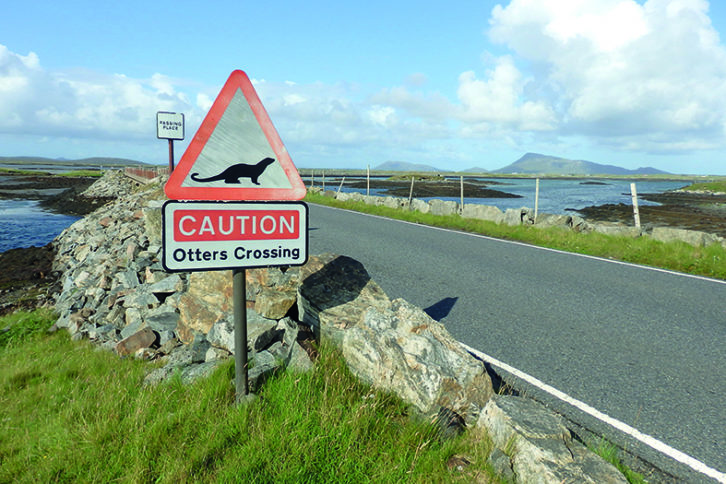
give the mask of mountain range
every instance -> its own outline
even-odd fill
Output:
[[[527,153],[516,161],[502,168],[492,171],[492,173],[503,174],[539,174],[562,175],[638,175],[669,174],[667,172],[650,167],[643,167],[633,170],[613,165],[601,164],[583,160],[575,160],[536,153]],[[389,161],[375,167],[376,170],[389,171],[433,171],[437,172],[444,171],[430,165],[410,163],[397,161]],[[473,173],[487,173],[485,169],[478,167],[474,167],[462,171]]]
[[[667,172],[650,167],[642,167],[632,170],[613,165],[601,164],[583,160],[574,160],[552,156],[535,153],[527,153],[513,163],[494,171],[494,173],[505,174],[513,174],[517,173],[530,174],[588,175],[640,175],[667,174]]]

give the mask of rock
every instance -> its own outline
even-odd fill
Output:
[[[398,298],[389,306],[370,306],[356,325],[344,329],[341,350],[350,370],[362,380],[378,388],[393,392],[405,401],[412,404],[424,415],[436,416],[442,406],[463,417],[467,422],[475,421],[480,411],[493,394],[492,384],[483,364],[468,353],[449,334],[442,325],[431,318],[422,310]]]
[[[431,207],[428,202],[418,199],[413,199],[411,202],[410,208],[413,210],[423,213],[430,213],[431,209]]]
[[[145,319],[146,324],[154,330],[158,332],[167,331],[172,331],[177,327],[180,317],[178,312],[172,307],[166,305],[162,305],[148,312]]]
[[[192,333],[196,331],[207,334],[215,323],[228,315],[233,310],[232,291],[232,282],[231,271],[210,271],[206,272],[195,272],[190,275],[188,283],[188,290],[180,297],[178,306],[180,318],[176,333],[184,343],[191,341]]]
[[[495,446],[509,457],[513,471],[517,478],[517,482],[556,483],[566,482],[589,483],[627,483],[626,479],[616,468],[585,448],[582,444],[573,440],[569,431],[561,418],[550,412],[542,405],[530,399],[512,396],[500,395],[494,397],[487,403],[476,424],[487,431]]]
[[[674,241],[680,241],[696,247],[704,247],[714,243],[720,243],[723,239],[715,235],[699,231],[682,229],[667,227],[654,227],[651,234],[652,239],[667,243]]]
[[[252,366],[248,371],[248,382],[249,390],[254,393],[258,392],[266,380],[282,368],[282,362],[267,351],[263,351],[255,354],[252,360]]]
[[[156,340],[156,335],[151,329],[147,327],[127,337],[119,342],[115,347],[116,351],[120,356],[124,356],[136,353],[139,350],[143,348],[148,348],[152,346]]]
[[[311,256],[308,262],[301,270],[301,282],[298,288],[298,308],[299,320],[312,328],[318,340],[329,339],[338,343],[342,342],[343,331],[359,323],[367,309],[374,307],[385,307],[390,305],[390,301],[383,291],[371,278],[361,263],[345,256],[339,256],[332,254],[326,254],[319,256]]]
[[[609,223],[602,222],[591,224],[592,231],[594,232],[621,237],[636,238],[642,236],[642,229],[634,226],[629,226],[619,223]]]
[[[296,290],[292,287],[285,291],[273,288],[263,288],[259,294],[257,294],[255,302],[255,311],[264,317],[270,319],[282,319],[296,303],[297,295]]]
[[[556,215],[544,213],[539,213],[535,222],[535,227],[561,227],[569,229],[573,217],[566,215]]]
[[[511,208],[505,210],[503,218],[503,223],[507,225],[522,225],[522,214],[521,209],[515,209]]]
[[[287,368],[292,371],[302,373],[313,370],[313,363],[305,349],[296,341],[293,344],[288,359],[285,363]]]
[[[177,273],[159,280],[156,280],[156,276],[148,269],[146,273],[151,275],[147,277],[151,279],[153,283],[148,285],[148,291],[156,296],[159,301],[163,302],[163,299],[174,293],[182,291],[184,284],[180,276]]]
[[[497,223],[502,223],[504,219],[504,214],[499,208],[491,206],[468,203],[470,204],[465,204],[462,210],[462,217],[489,221]]]
[[[205,355],[205,361],[222,360],[226,359],[230,357],[230,353],[223,349],[215,347],[210,347],[207,351]]]
[[[434,199],[429,201],[430,209],[430,213],[434,215],[451,215],[459,213],[459,203],[452,201],[447,201],[436,199]]]
[[[488,461],[497,475],[504,478],[508,482],[516,482],[516,481],[510,458],[499,448],[495,448],[490,454]]]

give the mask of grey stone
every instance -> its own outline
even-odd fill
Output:
[[[428,213],[431,211],[431,207],[428,202],[418,199],[413,199],[410,205],[410,209],[423,213]]]
[[[340,256],[333,254],[324,254],[320,256],[312,256],[301,270],[301,282],[298,288],[298,312],[300,321],[312,328],[319,341],[327,339],[335,343],[341,343],[344,330],[358,324],[361,320],[365,311],[371,307],[385,307],[390,305],[390,301],[381,288],[371,278],[361,263],[345,256]]]
[[[522,213],[521,209],[510,208],[505,210],[503,218],[503,223],[507,225],[522,225]]]
[[[313,363],[305,349],[296,341],[292,345],[288,360],[285,362],[286,368],[294,372],[302,373],[310,371],[313,367]]]
[[[263,351],[255,354],[252,360],[253,365],[248,371],[248,380],[249,390],[254,393],[258,391],[264,384],[266,380],[282,368],[282,362],[267,351]]]
[[[475,421],[481,409],[493,394],[492,384],[483,364],[468,353],[450,335],[441,324],[433,320],[423,310],[397,298],[390,307],[368,307],[360,323],[345,330],[340,349],[351,371],[362,380],[376,387],[391,391],[426,415],[435,416],[443,406],[463,417],[468,422]]]
[[[704,247],[716,243],[720,243],[723,239],[715,235],[699,231],[666,227],[654,227],[651,233],[651,237],[655,240],[668,243],[668,242],[679,241],[697,247]]]
[[[139,285],[136,289],[130,292],[122,298],[124,307],[131,308],[136,308],[145,311],[159,306],[159,300],[151,293],[145,285]]]
[[[509,482],[515,482],[515,477],[510,458],[500,448],[495,448],[489,455],[488,462],[492,467],[495,473]]]
[[[173,308],[166,305],[162,305],[148,312],[145,319],[146,324],[157,332],[168,331],[173,331],[177,326],[179,319],[179,313]]]
[[[205,361],[221,360],[229,358],[230,354],[229,352],[223,349],[215,347],[210,347],[207,351],[205,355]]]
[[[492,398],[486,405],[477,422],[477,426],[485,429],[496,447],[508,455],[518,482],[557,483],[565,482],[590,483],[626,483],[624,476],[613,466],[586,449],[583,445],[573,440],[569,431],[561,418],[550,412],[542,405],[530,399],[520,397],[500,395]]]
[[[572,220],[572,217],[567,215],[556,215],[545,213],[539,213],[536,219],[535,224],[536,227],[557,227],[570,228],[570,224]]]
[[[167,277],[152,284],[148,288],[149,292],[153,294],[158,298],[169,295],[182,290],[184,285],[182,279],[178,274],[174,274],[174,275]]]
[[[459,214],[459,203],[452,201],[447,201],[436,199],[434,199],[429,201],[430,209],[430,213],[434,215],[443,215],[441,216]]]
[[[592,232],[602,233],[608,235],[623,237],[636,238],[642,236],[642,229],[638,227],[625,225],[618,223],[605,223],[601,222],[599,223],[591,224]]]
[[[223,360],[210,360],[212,361],[200,362],[182,368],[181,374],[182,382],[188,384],[198,379],[208,377],[216,369]]]
[[[465,204],[462,210],[462,217],[489,221],[497,223],[502,223],[504,219],[504,213],[499,208],[492,206],[468,203],[470,204]]]

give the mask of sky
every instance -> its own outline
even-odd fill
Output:
[[[449,172],[477,168],[494,171],[531,152],[633,168],[649,166],[673,173],[726,175],[726,47],[721,34],[726,28],[726,2],[699,0],[594,0],[428,1],[228,1],[202,2],[154,0],[116,2],[41,1],[4,3],[0,11],[0,156],[40,156],[72,159],[99,156],[128,158],[156,164],[168,164],[168,142],[156,138],[156,111],[184,112],[186,139],[174,143],[177,162],[232,70],[246,71],[297,168],[373,168],[388,160],[421,163]]]

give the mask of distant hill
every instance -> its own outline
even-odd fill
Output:
[[[489,170],[486,169],[481,167],[476,166],[462,171],[465,173],[487,173]]]
[[[441,170],[434,167],[427,165],[396,161],[387,161],[373,168],[376,170],[387,171],[403,171],[420,172],[422,171],[427,172],[432,171],[436,172]]]
[[[150,165],[150,164],[135,160],[122,158],[104,157],[94,157],[81,159],[51,158],[27,156],[13,156],[9,157],[0,157],[0,163],[11,164],[46,164],[51,165],[55,164],[59,165],[96,166],[102,165],[107,166]]]
[[[550,174],[573,175],[631,175],[654,174],[668,174],[668,172],[649,167],[645,167],[632,170],[612,165],[600,164],[583,160],[574,160],[552,156],[535,153],[525,153],[520,159],[509,165],[495,171],[494,173]]]

